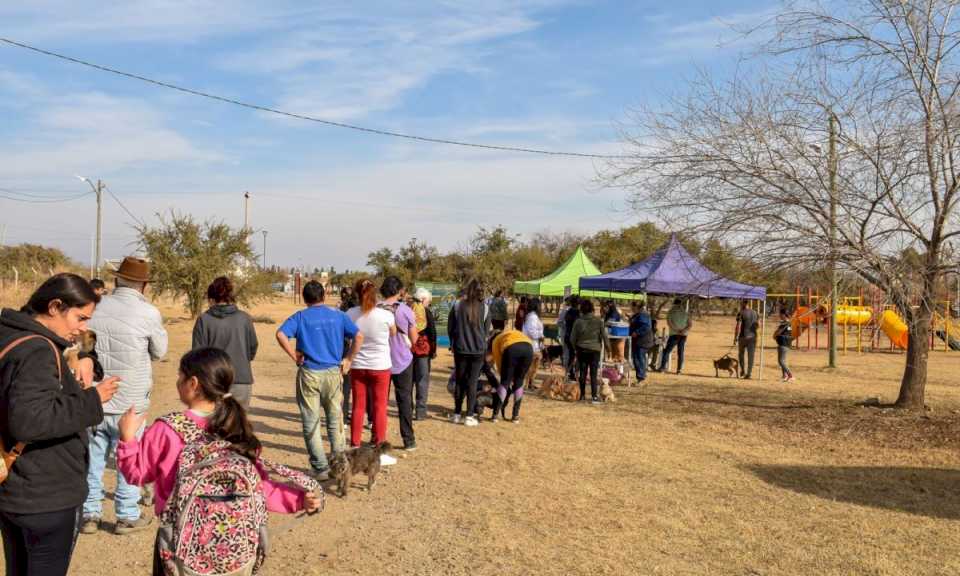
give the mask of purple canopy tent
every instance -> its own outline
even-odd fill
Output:
[[[580,290],[611,292],[633,292],[662,295],[687,295],[705,298],[726,298],[755,300],[764,302],[761,315],[761,343],[764,336],[766,287],[743,284],[723,277],[710,270],[684,249],[674,233],[666,245],[644,260],[615,271],[600,275],[579,278]],[[761,344],[760,364],[760,380],[763,372],[763,348]]]

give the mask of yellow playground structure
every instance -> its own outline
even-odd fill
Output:
[[[896,350],[906,350],[909,338],[908,326],[894,308],[884,301],[880,292],[875,291],[868,306],[861,290],[860,295],[841,297],[836,316],[838,328],[838,346],[844,353],[848,350],[862,351],[883,349]],[[799,349],[820,349],[828,346],[827,327],[830,315],[830,304],[827,297],[808,289],[806,293],[798,291],[791,294],[768,294],[768,297],[795,301],[791,322],[795,347]],[[942,342],[944,350],[960,350],[960,321],[951,317],[951,306],[953,302],[945,301],[937,307],[945,313],[935,312],[931,325],[929,346],[931,350],[938,348],[938,340]]]

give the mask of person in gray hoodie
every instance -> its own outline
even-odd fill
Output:
[[[258,349],[258,341],[251,317],[245,312],[237,309],[233,283],[229,278],[222,276],[215,279],[207,288],[207,296],[210,303],[209,309],[197,319],[193,330],[192,349],[209,347],[221,349],[230,357],[235,375],[234,382],[230,390],[231,394],[245,409],[249,409],[254,380],[251,363],[255,359]]]

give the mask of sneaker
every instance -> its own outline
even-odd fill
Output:
[[[140,531],[146,529],[152,525],[153,521],[153,517],[141,517],[135,521],[125,520],[117,520],[114,531],[115,534],[120,535],[124,535]]]
[[[472,416],[467,416],[464,421],[464,425],[468,427],[474,427],[478,426],[479,423],[476,418]]]
[[[450,417],[450,421],[454,424],[460,424],[462,420],[461,415],[457,414],[455,414]]]
[[[313,478],[319,482],[324,482],[330,480],[330,473],[328,469],[324,470],[313,470]]]
[[[495,413],[491,416],[490,421],[493,423],[495,423],[499,421],[499,416]]]
[[[148,507],[152,507],[155,501],[154,488],[154,484],[149,484],[144,486],[142,490],[141,502],[144,506]]]
[[[593,397],[591,401],[592,404],[597,405],[602,403],[600,399],[597,397]]]
[[[790,375],[786,380],[786,382],[791,383],[795,382],[795,377],[792,375]]]
[[[93,516],[84,517],[81,524],[80,533],[85,534],[94,534],[98,532],[100,528],[101,524],[101,518]]]
[[[397,459],[387,454],[380,454],[380,466],[391,466],[397,464]]]
[[[511,422],[514,424],[518,424],[520,423],[520,419],[519,416],[511,419]]]
[[[412,442],[404,446],[404,450],[407,452],[411,452],[416,451],[418,447],[417,446],[416,442]]]

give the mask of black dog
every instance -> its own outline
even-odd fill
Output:
[[[381,454],[388,452],[393,448],[387,441],[376,447],[369,445],[353,448],[335,455],[331,462],[331,477],[336,479],[340,497],[346,496],[351,478],[356,474],[366,474],[368,491],[373,487],[381,468],[380,459]]]
[[[560,345],[551,345],[541,347],[542,362],[542,366],[549,367],[554,361],[562,361],[563,353],[563,347]]]

